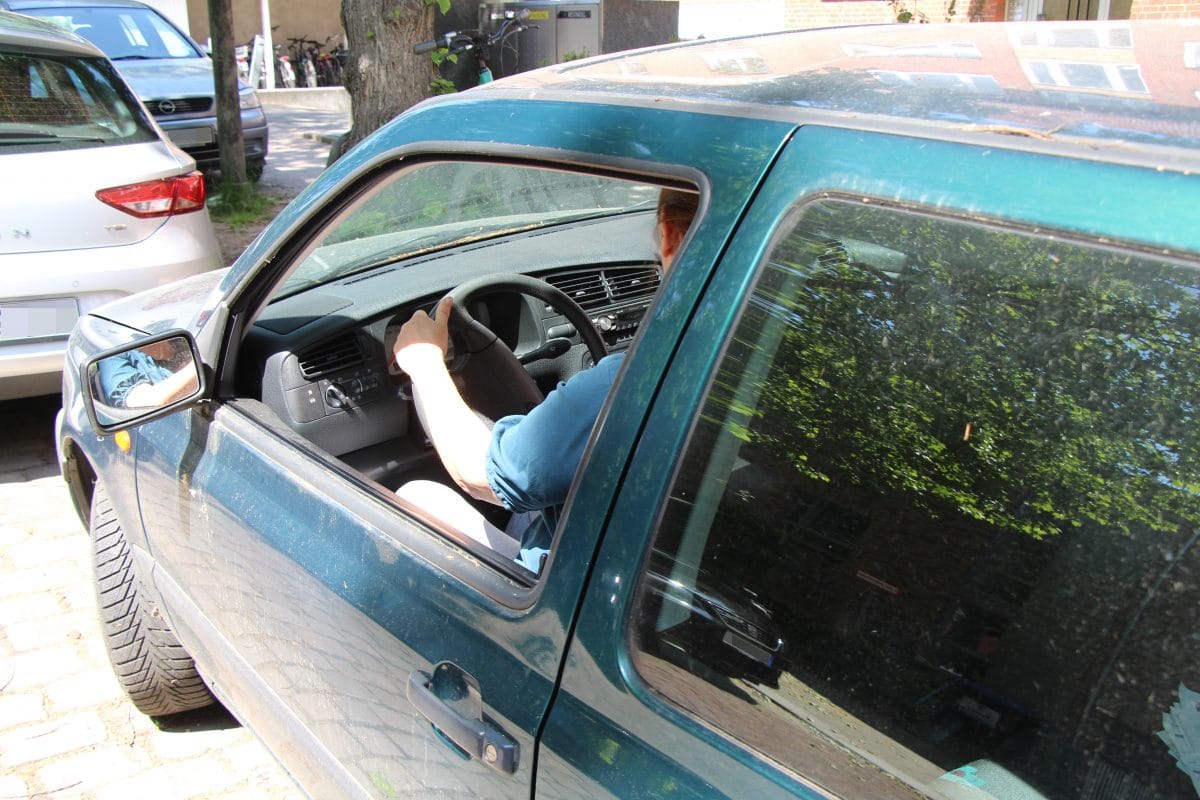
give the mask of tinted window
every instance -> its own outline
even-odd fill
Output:
[[[636,667],[654,690],[772,758],[844,796],[1027,798],[1196,798],[1200,720],[1200,480],[1196,415],[1200,405],[1200,275],[1194,266],[1059,239],[848,202],[825,201],[795,212],[762,271],[709,390],[648,561],[634,633]]]
[[[152,141],[157,138],[146,122],[138,104],[117,77],[110,64],[100,59],[44,56],[19,53],[0,53],[0,152],[35,152],[112,144]]]

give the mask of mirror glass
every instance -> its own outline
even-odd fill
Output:
[[[200,377],[197,364],[187,338],[183,336],[172,336],[96,360],[88,368],[88,380],[98,423],[104,427],[119,425],[192,396],[200,390]]]

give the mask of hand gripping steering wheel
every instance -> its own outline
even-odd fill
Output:
[[[597,362],[608,354],[605,343],[586,312],[563,291],[542,280],[517,273],[506,273],[480,277],[461,284],[447,294],[454,302],[450,323],[451,335],[455,337],[455,355],[465,355],[458,373],[462,380],[462,394],[471,408],[493,420],[512,414],[525,414],[541,402],[543,395],[513,352],[490,330],[465,310],[471,300],[493,293],[515,293],[534,297],[559,311],[577,330],[593,361]]]

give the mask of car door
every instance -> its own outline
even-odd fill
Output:
[[[583,513],[568,512],[558,535],[571,546],[557,549],[535,585],[488,564],[405,512],[387,492],[287,427],[257,399],[226,397],[203,409],[150,423],[140,432],[137,455],[142,512],[156,563],[155,578],[181,638],[215,692],[248,722],[314,796],[529,796],[533,786],[536,737],[554,685],[598,529],[591,509],[606,504],[613,481],[600,481],[577,490]],[[751,188],[791,126],[731,123],[743,132],[730,131],[720,119],[686,115],[666,126],[667,116],[609,109],[623,135],[613,140],[622,158],[660,156],[662,163],[641,166],[650,174],[680,174],[697,183],[705,176],[698,169],[686,173],[669,161],[722,136],[738,137],[744,146],[709,157],[706,219],[687,248],[701,275],[713,263]],[[580,134],[569,160],[542,141],[577,137],[568,123],[532,127],[504,119],[528,119],[532,104],[521,104],[522,114],[497,113],[489,137],[534,137],[518,154],[526,163],[541,156],[550,167],[580,170],[605,118]],[[331,190],[328,212],[303,199],[297,205],[312,218],[292,222],[291,235],[302,243],[281,252],[298,252],[305,238],[353,202]],[[591,455],[601,472],[618,473],[628,453],[618,446]],[[472,135],[456,118],[438,119],[435,107],[428,130]],[[673,296],[660,310],[679,325],[688,304]],[[459,155],[426,152],[427,159],[455,160]],[[474,754],[449,741],[475,740]],[[549,104],[554,114],[570,117],[563,104]],[[372,164],[376,174],[404,166]],[[498,149],[472,141],[472,150]],[[637,426],[636,414],[620,426]]]
[[[1105,785],[1154,797],[1191,798],[1195,789],[1175,740],[1198,696],[1200,651],[1184,629],[1200,595],[1197,503],[1191,489],[1197,322],[1192,299],[1200,286],[1200,195],[1195,180],[1169,171],[815,126],[801,128],[769,176],[726,252],[661,386],[612,510],[539,750],[538,796],[1045,798],[1108,796]],[[661,453],[679,453],[672,468],[663,468]]]

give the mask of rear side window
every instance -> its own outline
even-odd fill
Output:
[[[1200,791],[1200,466],[1197,417],[1200,406],[1200,276],[1194,265],[1037,234],[848,201],[824,200],[795,211],[762,269],[698,417],[644,574],[633,630],[635,668],[654,691],[740,742],[841,796],[981,798],[1196,798]]]
[[[38,152],[153,141],[157,138],[147,122],[138,101],[131,96],[107,61],[95,58],[60,57],[0,52],[0,153]]]

